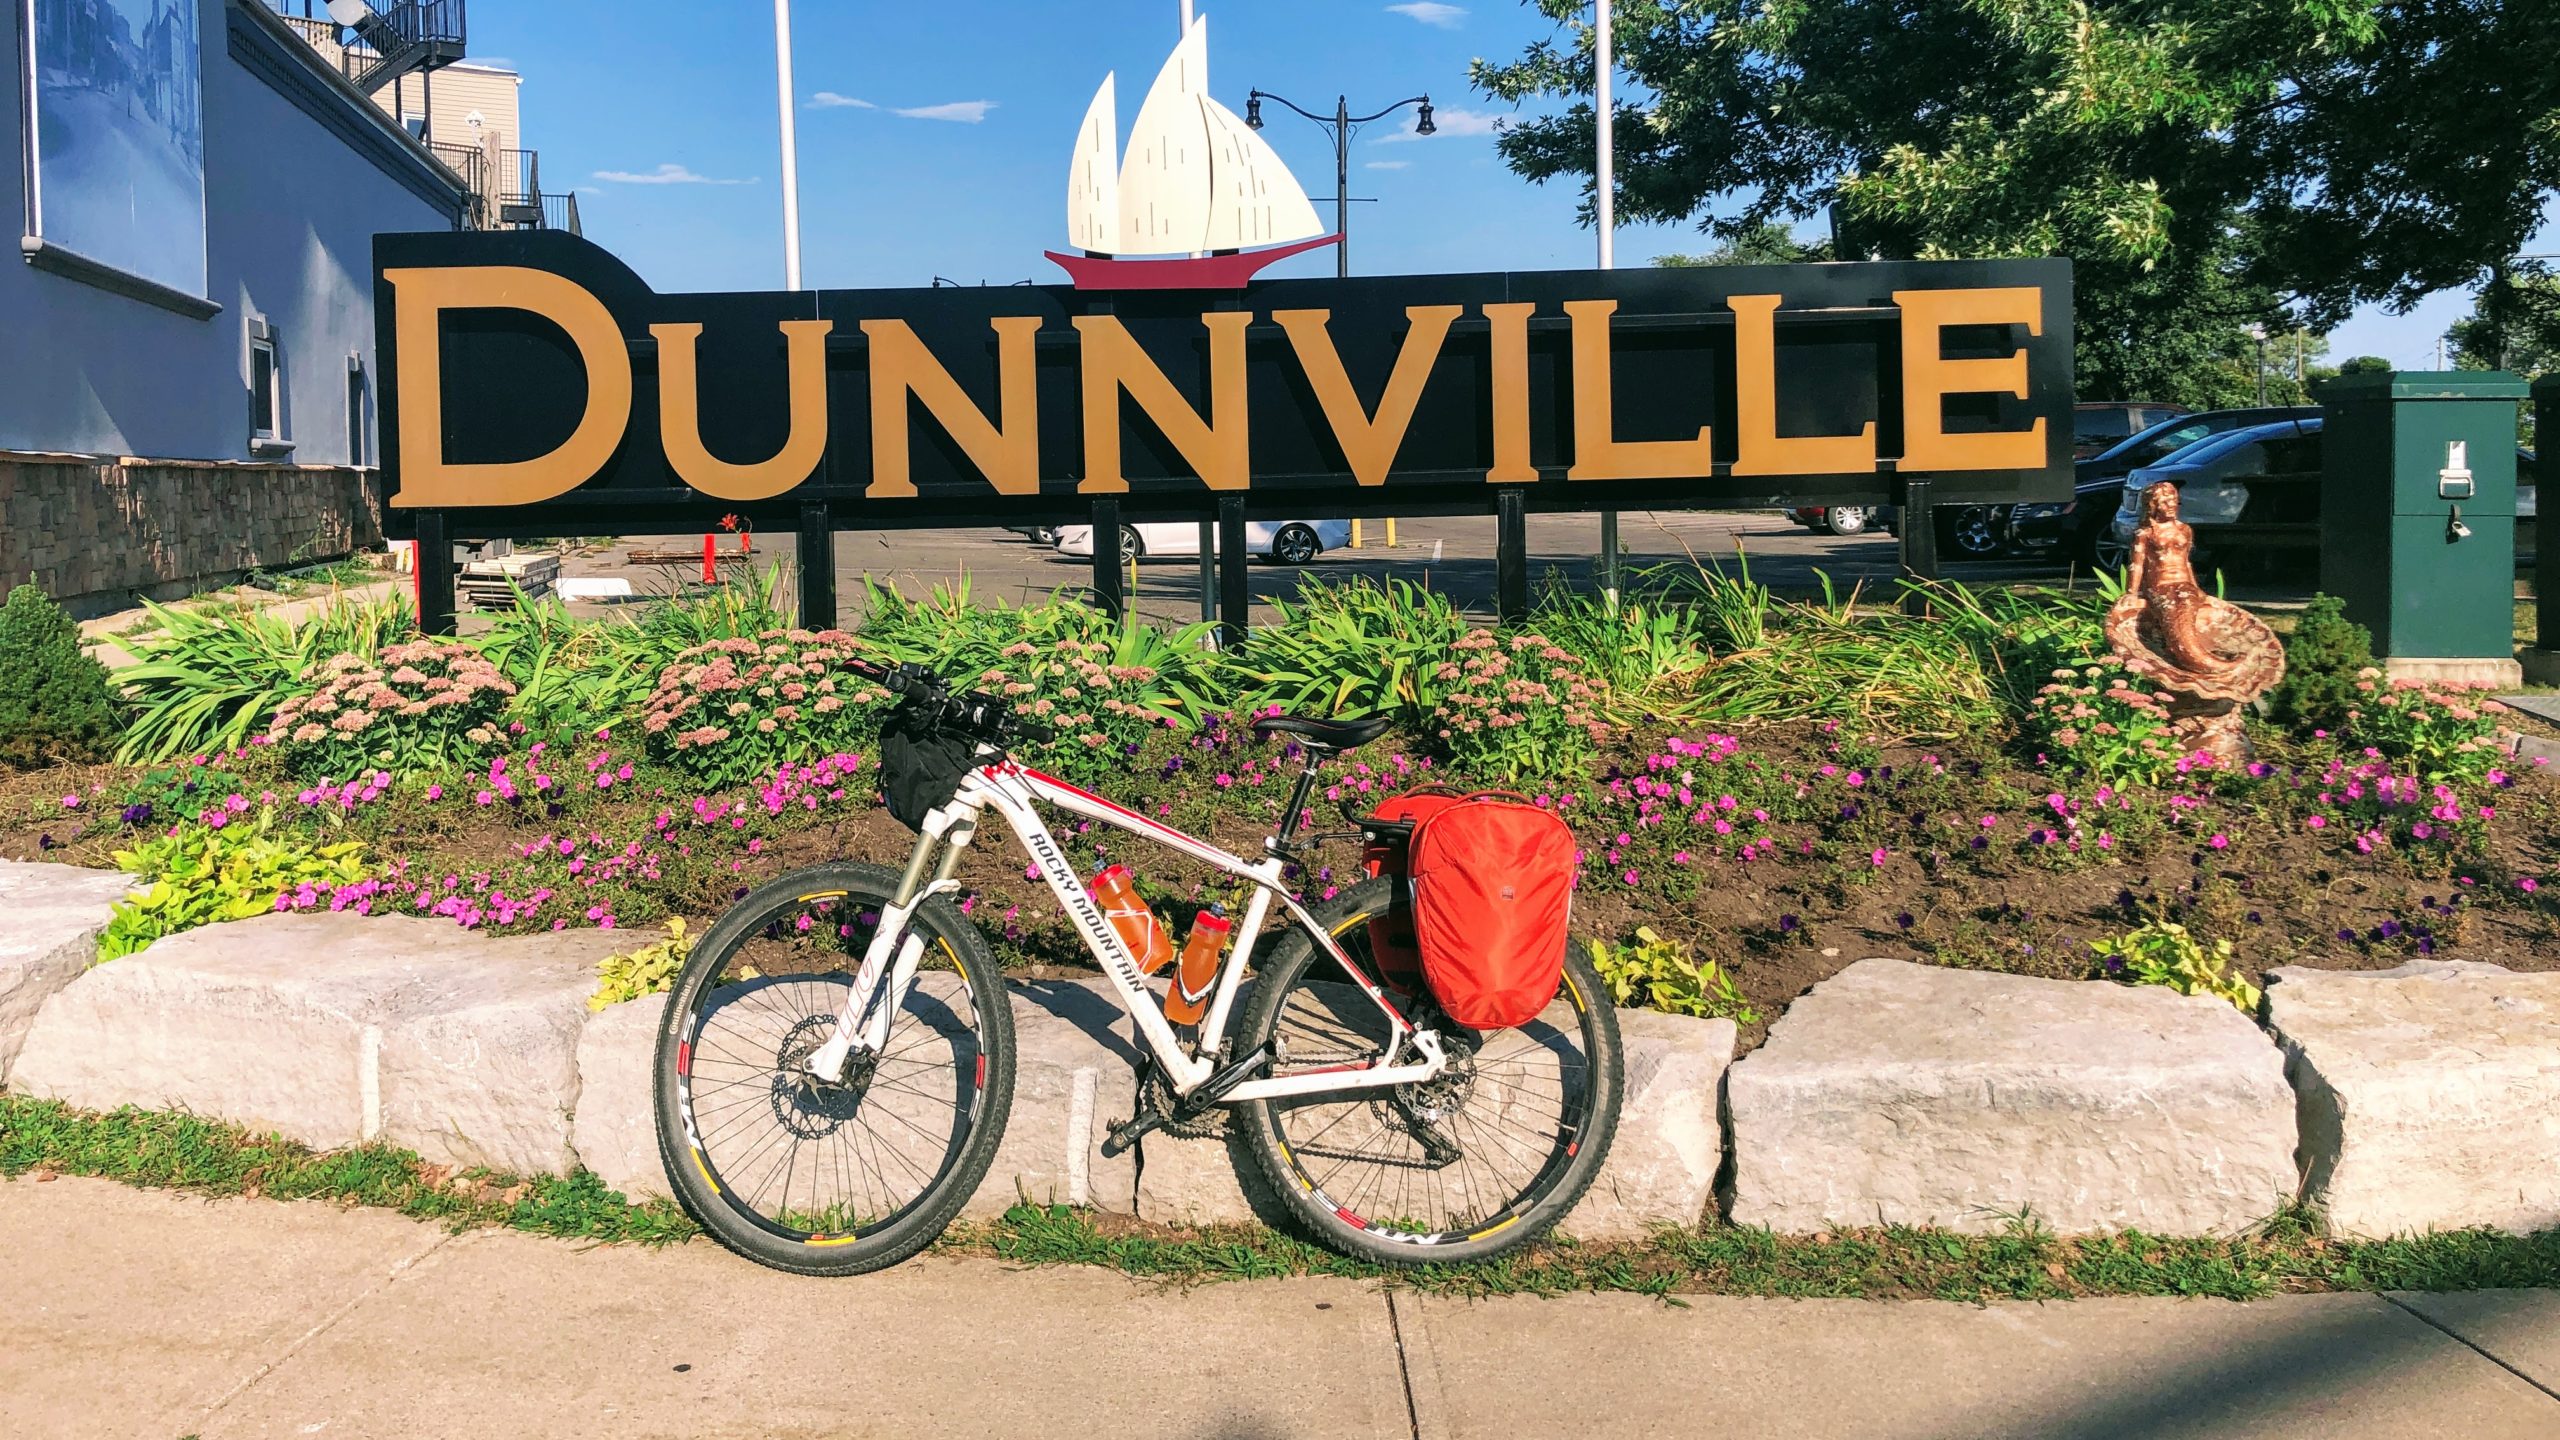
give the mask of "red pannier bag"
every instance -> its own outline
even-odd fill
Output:
[[[1372,952],[1385,983],[1408,996],[1421,993],[1424,987],[1423,963],[1413,920],[1407,839],[1402,833],[1373,839],[1364,847],[1363,862],[1370,876],[1385,876],[1392,881],[1393,896],[1386,914],[1367,923]],[[1462,792],[1446,787],[1421,787],[1380,804],[1373,818],[1387,822],[1418,822],[1466,798]]]
[[[1449,1017],[1472,1030],[1516,1027],[1534,1018],[1556,997],[1563,970],[1577,866],[1575,838],[1563,819],[1514,795],[1487,791],[1441,805],[1417,821],[1408,846],[1413,925],[1429,990]]]

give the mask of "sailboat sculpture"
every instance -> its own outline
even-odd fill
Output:
[[[1244,121],[1207,94],[1206,17],[1196,19],[1157,75],[1134,121],[1125,164],[1116,152],[1116,76],[1107,73],[1082,121],[1070,170],[1067,209],[1069,239],[1081,253],[1043,252],[1066,269],[1078,289],[1204,289],[1241,287],[1263,266],[1339,240],[1321,224],[1309,199],[1276,153]]]

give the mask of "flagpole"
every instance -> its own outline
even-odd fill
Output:
[[[1613,93],[1614,65],[1611,0],[1595,0],[1595,126],[1596,130],[1595,211],[1598,267],[1604,271],[1614,268],[1614,114]],[[1620,591],[1619,513],[1609,509],[1600,515],[1599,576],[1606,603],[1613,612],[1617,607]]]
[[[791,41],[790,0],[775,0],[776,41],[780,124],[785,270],[786,287],[795,291],[802,287],[801,248],[797,178],[795,103]]]

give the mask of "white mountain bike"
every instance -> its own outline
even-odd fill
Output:
[[[656,1131],[683,1206],[719,1241],[753,1260],[800,1274],[855,1274],[894,1264],[932,1243],[986,1177],[1007,1124],[1015,1065],[1011,999],[984,939],[953,902],[959,858],[990,811],[1011,828],[1131,1015],[1140,1045],[1137,1114],[1110,1127],[1105,1152],[1119,1153],[1158,1127],[1194,1128],[1225,1107],[1290,1213],[1319,1238],[1359,1258],[1402,1265],[1489,1259],[1553,1227],[1591,1185],[1614,1135],[1623,1077],[1615,1013],[1586,959],[1569,952],[1555,1002],[1525,1027],[1482,1034],[1455,1024],[1423,993],[1407,995],[1383,985],[1369,935],[1394,898],[1390,881],[1370,880],[1311,910],[1284,887],[1285,870],[1311,844],[1391,834],[1385,821],[1339,835],[1299,835],[1318,763],[1381,734],[1387,721],[1267,717],[1255,729],[1292,738],[1306,758],[1280,826],[1254,861],[1239,857],[1007,758],[1009,743],[1045,734],[984,693],[955,694],[929,671],[900,665],[881,678],[901,699],[901,730],[950,758],[939,775],[889,775],[942,800],[919,817],[919,840],[902,873],[864,864],[827,864],[790,873],[747,896],[704,933],[674,985],[655,1061]],[[1170,1023],[1144,972],[1041,817],[1042,803],[1156,843],[1231,876],[1251,891],[1198,1026]]]

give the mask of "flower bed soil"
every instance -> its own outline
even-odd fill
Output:
[[[2089,944],[2159,916],[2233,943],[2237,968],[2257,980],[2279,964],[2370,970],[2429,953],[2537,970],[2560,968],[2560,903],[2541,884],[2560,867],[2560,783],[2529,766],[2466,784],[2424,784],[2368,757],[2265,737],[2259,766],[2244,774],[2183,773],[2160,786],[2120,793],[1991,751],[1866,744],[1821,726],[1750,733],[1659,735],[1616,749],[1580,783],[1518,786],[1573,820],[1587,857],[1576,907],[1577,938],[1621,939],[1642,924],[1726,965],[1753,1014],[1742,1040],[1752,1047],[1793,997],[1857,959],[1875,955],[2068,979],[2099,973]],[[602,925],[650,932],[670,914],[705,922],[746,889],[796,866],[850,858],[897,866],[913,837],[879,808],[870,758],[843,756],[709,795],[629,757],[611,736],[528,751],[457,777],[377,773],[322,787],[286,780],[256,751],[213,766],[63,768],[0,778],[0,856],[110,866],[115,852],[178,826],[252,825],[269,809],[278,834],[365,841],[373,879],[342,892],[286,893],[278,905],[440,914],[475,928],[514,930]],[[1109,794],[1240,853],[1257,853],[1295,773],[1278,749],[1218,731],[1150,739]],[[991,834],[961,868],[971,915],[1024,977],[1092,972],[1079,943],[1010,840]],[[1062,823],[1060,833],[1094,865],[1124,860],[1178,928],[1209,897],[1208,872],[1106,830]],[[1341,830],[1340,810],[1428,778],[1464,784],[1390,739],[1328,770],[1314,828]],[[1302,891],[1318,900],[1359,878],[1356,842],[1313,852]]]

